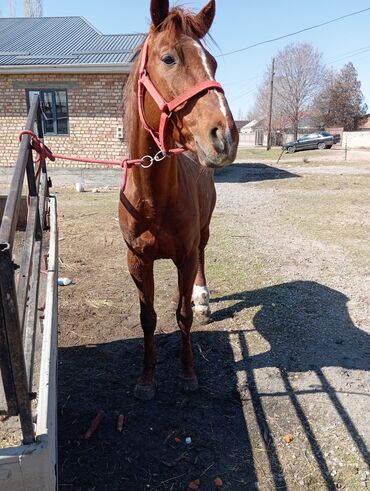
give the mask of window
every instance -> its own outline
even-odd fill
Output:
[[[27,90],[27,104],[29,109],[32,98],[36,93],[40,96],[42,115],[43,130],[45,135],[68,135],[68,111],[67,90],[62,90],[47,89],[43,90]]]

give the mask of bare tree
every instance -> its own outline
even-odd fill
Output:
[[[266,68],[263,81],[258,90],[253,108],[250,111],[248,115],[250,120],[257,120],[261,121],[264,120],[264,125],[267,129],[270,99],[270,90],[272,66],[271,62]],[[282,112],[280,102],[274,94],[272,102],[271,127],[273,131],[280,130],[284,121],[286,121]]]
[[[246,112],[241,109],[243,108],[239,108],[238,110],[238,114],[237,118],[239,121],[243,121],[248,119],[247,114]]]
[[[43,13],[43,4],[42,0],[24,0],[24,6],[25,16],[28,17],[42,17]]]
[[[274,91],[272,118],[272,128],[277,129],[283,124],[291,124],[296,139],[298,132],[298,126],[300,121],[312,107],[312,103],[322,86],[326,71],[321,59],[321,54],[308,43],[293,43],[280,50],[275,57],[275,68]],[[260,117],[267,116],[270,97],[269,91],[271,64],[266,69],[265,77],[257,96],[254,113]]]
[[[16,17],[16,0],[9,0],[9,17]]]
[[[327,81],[315,101],[315,108],[316,120],[321,119],[323,126],[343,126],[346,131],[356,130],[361,119],[366,113],[367,109],[361,89],[361,83],[358,79],[357,71],[351,62],[348,62],[339,73],[331,72],[331,77]]]
[[[320,91],[315,98],[313,103],[312,114],[312,118],[316,125],[321,128],[325,128],[325,126],[332,126],[331,122],[332,120],[331,95],[336,75],[337,75],[334,69],[330,68],[332,69],[328,69]]]

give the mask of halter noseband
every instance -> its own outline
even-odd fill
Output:
[[[152,137],[159,148],[163,155],[170,154],[178,154],[185,151],[185,147],[180,147],[168,149],[166,143],[166,131],[173,111],[190,100],[197,95],[201,93],[212,89],[224,93],[221,84],[214,80],[200,82],[168,103],[161,95],[151,81],[147,73],[146,67],[148,58],[148,37],[143,46],[140,67],[138,85],[138,101],[139,115],[144,128]],[[159,131],[155,131],[148,123],[145,117],[144,108],[144,98],[145,90],[147,90],[159,108],[161,112]]]

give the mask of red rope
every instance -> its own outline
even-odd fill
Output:
[[[19,135],[20,141],[23,135],[27,135],[31,136],[30,144],[32,148],[40,156],[36,161],[40,163],[34,177],[37,178],[46,159],[53,161],[57,159],[74,161],[77,162],[89,163],[114,166],[119,166],[123,169],[122,188],[124,192],[127,181],[127,170],[134,165],[139,165],[144,163],[144,159],[133,159],[125,158],[121,161],[115,160],[108,160],[94,159],[83,157],[70,156],[57,154],[53,154],[50,148],[45,145],[38,137],[35,133],[29,130],[22,130]]]

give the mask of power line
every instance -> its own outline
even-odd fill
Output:
[[[344,53],[340,58],[333,59],[328,61],[327,64],[335,64],[342,61],[355,57],[368,52],[369,50],[370,52],[370,46],[365,46],[367,47],[360,48],[351,52]]]
[[[230,102],[233,102],[254,92],[258,89],[258,86],[253,87],[255,88],[250,89],[247,91],[242,93],[235,97],[231,99],[230,98]]]
[[[256,43],[243,48],[228,52],[217,56],[218,57],[222,57],[241,52],[248,50],[255,47],[273,42],[279,40],[289,37],[314,29],[330,24],[349,17],[363,13],[370,10],[370,7],[365,9],[350,13],[330,20],[316,25],[312,26],[284,35]]]

